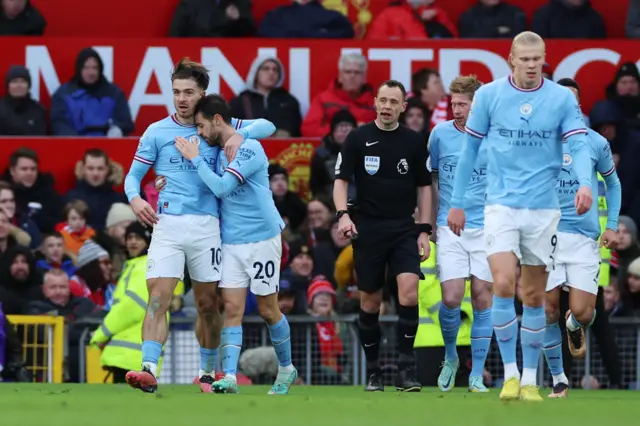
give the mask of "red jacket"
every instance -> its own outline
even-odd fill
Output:
[[[371,86],[365,85],[360,95],[354,99],[345,91],[341,89],[337,79],[330,83],[328,88],[314,97],[309,110],[302,124],[302,135],[306,137],[322,137],[328,134],[330,130],[331,119],[336,112],[342,109],[348,109],[355,118],[358,123],[366,123],[372,121],[376,118],[376,113],[374,107],[374,99],[375,95]]]
[[[367,34],[367,39],[372,40],[408,40],[413,39],[420,40],[424,40],[428,38],[425,26],[416,14],[412,7],[406,4],[399,4],[387,7],[380,12],[373,22]]]

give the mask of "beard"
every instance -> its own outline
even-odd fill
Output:
[[[222,138],[220,134],[212,134],[214,135],[209,135],[205,140],[208,145],[213,147],[214,146],[221,146],[222,142]]]

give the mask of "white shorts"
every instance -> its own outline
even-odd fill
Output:
[[[282,253],[281,236],[278,235],[268,240],[254,243],[231,245],[233,244],[222,244],[222,277],[219,288],[249,288],[255,296],[267,296],[278,292],[280,273],[280,265]]]
[[[551,270],[553,264],[555,248],[557,243],[557,228],[561,214],[559,209],[517,209],[499,205],[487,205],[485,209],[485,249],[488,256],[503,252],[513,252],[520,260],[521,264],[533,266],[547,266],[547,270]]]
[[[437,227],[437,240],[436,257],[438,274],[440,282],[444,282],[449,280],[462,278],[466,279],[472,275],[482,280],[492,282],[492,275],[489,266],[484,246],[483,229],[471,229],[463,230],[460,238],[452,232],[449,227]]]
[[[558,243],[555,258],[555,265],[554,269],[550,271],[547,284],[546,291],[550,291],[561,285],[581,290],[596,295],[598,291],[601,256],[597,241],[583,235],[559,232],[558,235]]]
[[[213,216],[195,215],[173,215],[161,214],[153,232],[148,254],[146,278],[177,278],[181,280],[184,278],[184,269],[186,264],[191,279],[200,282],[216,282],[220,280],[221,262],[221,245],[219,219]]]

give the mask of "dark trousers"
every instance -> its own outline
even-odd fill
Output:
[[[115,367],[105,367],[105,371],[106,369],[110,374],[113,380],[114,385],[115,384],[122,384],[126,383],[126,381],[125,377],[128,370],[122,369]]]
[[[618,348],[604,307],[603,288],[599,286],[596,302],[596,317],[594,322],[590,327],[592,336],[594,337],[598,345],[599,352],[609,379],[609,387],[620,387],[622,384],[622,378],[621,363]],[[570,379],[573,360],[568,348],[565,317],[563,313],[569,309],[569,293],[561,290],[560,303],[560,317],[559,324],[562,331],[563,341],[563,360],[565,373]]]
[[[422,386],[429,387],[437,386],[437,380],[441,370],[441,366],[445,356],[445,349],[443,345],[442,347],[420,347],[414,349],[416,355],[417,367],[417,377]],[[467,361],[471,358],[471,350],[470,346],[459,346],[457,348],[460,361],[460,366],[457,372],[455,381],[456,386],[467,387],[470,371]]]

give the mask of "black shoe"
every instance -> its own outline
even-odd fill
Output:
[[[365,389],[366,392],[380,392],[384,391],[384,387],[382,374],[380,372],[376,372],[370,375]]]
[[[407,392],[420,392],[422,387],[420,382],[417,380],[415,367],[411,366],[404,368],[400,370],[396,376],[395,381],[395,386],[398,391]]]
[[[568,384],[560,382],[552,387],[552,393],[547,397],[551,398],[566,398],[568,394],[568,390],[569,388]]]

